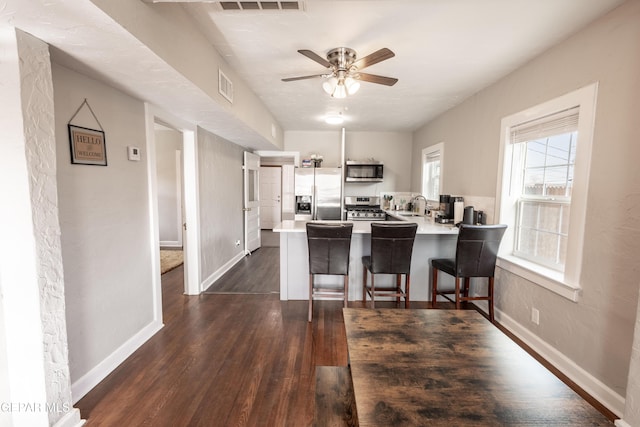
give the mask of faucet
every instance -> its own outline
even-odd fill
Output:
[[[428,208],[428,203],[427,198],[420,194],[415,196],[411,199],[412,206],[414,207],[414,210],[418,210],[416,208],[417,206],[415,202],[419,199],[422,198],[425,202],[425,208]],[[424,212],[419,212],[420,214],[424,214]]]

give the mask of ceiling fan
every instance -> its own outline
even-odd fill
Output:
[[[396,56],[389,48],[383,48],[358,60],[355,50],[344,47],[331,49],[327,54],[326,59],[322,57],[310,50],[298,50],[299,53],[329,69],[329,73],[287,78],[281,80],[287,82],[320,77],[328,79],[323,84],[323,89],[331,96],[337,98],[343,98],[354,93],[358,90],[360,85],[359,81],[363,81],[390,86],[394,85],[399,79],[360,72],[364,68]]]

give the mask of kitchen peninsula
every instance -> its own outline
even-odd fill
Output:
[[[411,301],[426,301],[430,300],[429,287],[430,259],[437,257],[454,257],[458,230],[455,226],[434,223],[431,218],[420,216],[403,216],[396,214],[394,219],[415,222],[418,226],[413,251],[411,267]],[[279,224],[273,231],[280,233],[280,300],[308,300],[308,251],[306,235],[306,221],[295,221],[287,220]],[[362,300],[362,287],[363,273],[361,257],[370,254],[371,228],[371,221],[354,221],[350,255],[349,280],[349,301]],[[337,276],[317,276],[316,281],[326,286],[342,286],[342,278]],[[376,283],[383,285],[391,284],[393,279],[392,275],[382,275],[376,278]]]

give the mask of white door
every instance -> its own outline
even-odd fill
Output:
[[[244,225],[245,252],[250,253],[257,249],[261,246],[260,221],[259,180],[260,164],[260,157],[249,152],[244,152]]]
[[[281,222],[281,206],[282,180],[280,167],[260,167],[260,229],[273,229],[277,224]]]

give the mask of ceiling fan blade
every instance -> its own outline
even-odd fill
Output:
[[[395,56],[395,55],[390,49],[386,48],[382,48],[377,51],[358,60],[352,65],[356,66],[359,69],[361,69],[391,58]]]
[[[392,86],[399,80],[396,78],[394,78],[376,75],[365,73],[358,73],[358,80],[374,83],[390,86]]]
[[[320,77],[324,77],[324,74],[318,74],[316,75],[312,75],[296,77],[287,78],[283,78],[282,80],[283,82],[287,82],[301,80],[315,78]]]
[[[323,58],[317,54],[310,50],[298,50],[299,53],[320,64],[327,68],[331,68],[333,66],[324,58]]]

